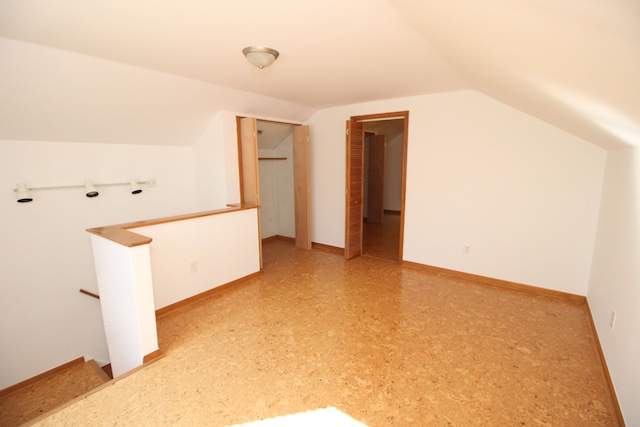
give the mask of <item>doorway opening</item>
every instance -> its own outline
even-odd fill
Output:
[[[237,117],[241,204],[258,205],[258,214],[260,241],[260,248],[262,248],[262,240],[268,238],[283,238],[293,240],[298,248],[311,249],[309,147],[309,128],[305,125]]]
[[[345,259],[349,259],[355,256],[364,255],[398,261],[402,261],[402,257],[406,171],[406,158],[408,139],[408,111],[352,117],[347,123],[347,180],[346,205]]]

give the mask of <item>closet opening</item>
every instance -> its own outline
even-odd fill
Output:
[[[311,249],[310,203],[310,187],[309,130],[308,126],[297,124],[238,117],[239,158],[241,203],[250,203],[258,205],[260,241],[269,238],[291,239],[298,248]]]

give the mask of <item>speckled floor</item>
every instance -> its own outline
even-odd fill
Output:
[[[399,261],[400,229],[400,212],[386,212],[383,216],[383,223],[379,224],[367,222],[365,221],[363,225],[363,254],[366,255],[395,261]]]
[[[323,251],[296,249],[291,242],[275,240],[265,244],[263,274],[197,303],[159,318],[160,347],[166,356],[42,420],[37,425],[229,425],[331,407],[368,426],[589,426],[616,425],[588,319],[582,303],[465,282],[385,260],[364,256],[345,262],[341,256]]]
[[[4,427],[19,426],[71,400],[111,380],[94,360],[86,362],[80,362],[57,374],[17,390],[10,394],[0,397],[0,426]]]

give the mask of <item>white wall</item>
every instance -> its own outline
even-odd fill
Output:
[[[81,356],[108,362],[99,302],[77,292],[81,287],[97,293],[97,287],[90,238],[86,228],[186,213],[196,211],[193,151],[191,147],[177,147],[49,142],[0,141],[0,210],[2,214],[0,225],[0,263],[0,343],[0,390]],[[16,203],[13,189],[19,181],[35,186],[81,184],[87,177],[96,183],[126,181],[132,177],[140,179],[155,177],[158,185],[152,188],[143,187],[143,193],[133,196],[127,186],[99,187],[100,197],[85,198],[83,188],[33,191],[34,202],[25,204]]]
[[[345,122],[350,116],[406,110],[410,111],[404,251],[405,260],[586,296],[596,229],[605,159],[605,151],[474,91],[462,91],[449,93],[389,100],[321,110],[308,121],[311,131],[313,241],[344,248]],[[471,245],[471,255],[463,255],[462,245]]]
[[[404,133],[396,135],[388,135],[386,151],[385,173],[384,180],[384,210],[401,211],[402,207],[402,176]]]
[[[402,207],[402,174],[404,143],[403,119],[397,120],[388,120],[365,122],[365,132],[370,131],[380,135],[386,135],[385,167],[384,180],[384,195],[383,206],[385,210],[397,211],[401,211]],[[368,166],[365,164],[365,213],[367,210],[368,203],[367,176]],[[365,141],[365,163],[368,163],[368,146],[366,138]]]
[[[149,246],[155,305],[156,309],[162,308],[257,272],[260,270],[259,238],[257,216],[257,208],[232,212],[136,228],[131,231],[153,239]]]
[[[607,161],[599,223],[590,284],[587,297],[599,338],[627,425],[631,426],[640,425],[640,408],[637,403],[640,395],[640,338],[640,242],[640,149],[636,148],[609,151]],[[616,313],[614,329],[609,328],[612,310]]]
[[[230,181],[238,186],[239,175],[237,169],[238,160],[237,155],[237,144],[225,144],[225,116],[224,112],[219,112],[210,123],[206,130],[196,141],[193,146],[193,153],[195,169],[195,177],[198,211],[214,210],[225,208],[230,197],[236,197],[238,190],[229,194],[226,182],[229,168],[234,172],[236,179]],[[228,156],[235,155],[235,159],[230,162],[226,159],[230,147],[236,147]],[[232,137],[226,137],[232,141],[235,137],[235,132]]]
[[[293,137],[291,133],[274,149],[259,149],[259,157],[283,157],[287,160],[259,160],[261,218],[261,229],[262,239],[276,235],[295,238],[294,178],[293,169]]]

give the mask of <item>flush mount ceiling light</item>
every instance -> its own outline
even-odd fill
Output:
[[[266,47],[254,46],[250,46],[243,49],[243,53],[251,64],[261,69],[268,67],[278,58],[279,54],[277,50],[270,48]]]

